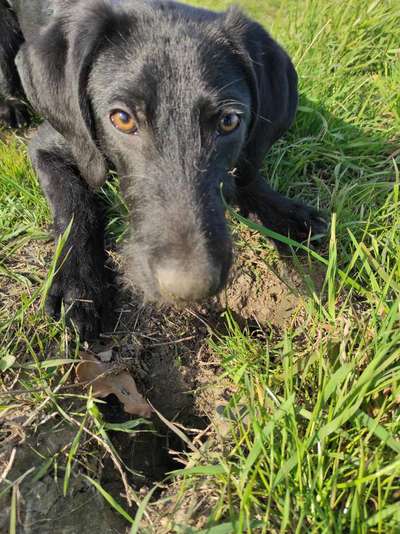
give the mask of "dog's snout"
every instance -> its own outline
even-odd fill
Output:
[[[189,301],[197,301],[215,294],[221,289],[221,268],[213,265],[208,265],[192,267],[187,267],[183,266],[176,261],[170,260],[157,268],[156,273],[161,295],[168,300]]]

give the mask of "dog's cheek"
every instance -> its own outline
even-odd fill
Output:
[[[244,125],[239,131],[226,136],[219,136],[216,141],[216,148],[215,155],[217,167],[231,170],[236,167],[236,165],[244,148],[246,136],[246,129]]]

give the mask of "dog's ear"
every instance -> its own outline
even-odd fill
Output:
[[[252,95],[252,122],[247,142],[245,160],[257,170],[261,165],[265,154],[273,143],[282,136],[292,123],[296,112],[298,99],[297,86],[297,75],[293,65],[288,55],[270,36],[259,24],[248,19],[236,8],[232,8],[225,15],[223,24],[225,34],[245,70]]]
[[[91,66],[105,43],[109,43],[114,35],[121,35],[126,25],[123,16],[100,0],[90,0],[86,3],[65,3],[65,9],[61,9],[52,22],[34,39],[24,44],[19,53],[16,62],[26,95],[33,106],[69,143],[76,163],[82,175],[89,185],[94,188],[101,186],[106,178],[106,163],[96,143],[96,133],[87,90]]]

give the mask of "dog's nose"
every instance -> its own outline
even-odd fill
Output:
[[[198,266],[191,268],[187,268],[173,261],[171,261],[159,267],[156,271],[160,289],[162,296],[169,300],[197,301],[215,294],[220,290],[221,284],[221,268],[214,266]]]

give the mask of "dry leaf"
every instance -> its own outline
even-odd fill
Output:
[[[76,370],[77,377],[80,384],[91,385],[93,389],[93,396],[103,398],[111,394],[116,395],[123,405],[126,412],[130,414],[146,417],[151,417],[152,409],[138,391],[134,379],[126,370],[114,372],[112,364],[99,361],[96,356],[88,352],[85,352],[80,354],[84,361],[78,364]]]

